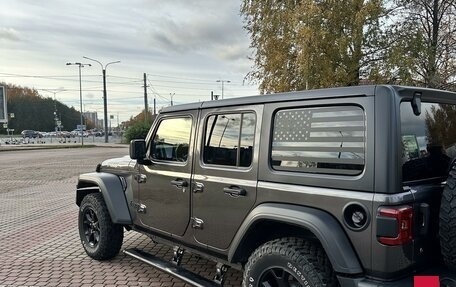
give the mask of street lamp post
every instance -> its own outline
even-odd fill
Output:
[[[229,118],[224,115],[221,116],[222,119],[226,119],[227,121],[227,123],[226,123],[221,136],[220,138],[218,147],[222,146],[221,145],[221,142],[222,140],[228,125],[229,125],[230,121],[233,121],[234,123],[235,119],[233,118]]]
[[[54,96],[54,116],[55,128],[55,132],[58,132],[60,128],[61,122],[58,116],[57,109],[57,107],[56,94],[65,90],[61,89],[56,89],[52,90],[48,89],[42,89],[45,91],[53,94]],[[52,141],[52,136],[51,138],[51,143]]]
[[[80,93],[80,128],[81,142],[81,146],[85,145],[84,144],[83,137],[83,113],[82,104],[83,106],[82,97],[82,89],[81,72],[81,68],[87,66],[91,67],[91,64],[84,64],[77,62],[75,63],[66,63],[66,65],[77,65],[79,69],[79,75]]]
[[[100,61],[84,56],[83,57],[83,58],[96,62],[100,65],[102,69],[103,81],[103,94],[104,114],[104,125],[105,143],[108,143],[108,121],[107,102],[107,98],[106,79],[106,70],[107,66],[111,64],[120,63],[120,61],[118,61],[110,62],[103,66],[103,65]]]
[[[218,80],[215,82],[221,82],[221,95],[223,100],[224,96],[224,84],[225,82],[228,83],[232,82],[229,80]]]

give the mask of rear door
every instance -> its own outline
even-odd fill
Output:
[[[200,244],[219,249],[227,249],[239,227],[248,213],[254,205],[256,197],[260,127],[263,105],[221,108],[216,110],[202,110],[198,133],[198,144],[194,159],[193,194],[192,211],[194,231],[194,237]]]

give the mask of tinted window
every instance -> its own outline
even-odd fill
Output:
[[[151,157],[156,160],[172,161],[181,162],[186,162],[188,156],[192,122],[191,118],[172,118],[170,119],[165,119],[161,121],[152,142],[151,153]]]
[[[252,113],[245,113],[241,114],[221,114],[209,116],[206,122],[206,128],[203,155],[203,162],[207,164],[212,164],[230,166],[238,166],[247,167],[251,165],[253,152],[253,148],[255,125],[255,115]]]
[[[456,106],[447,104],[422,103],[422,112],[420,116],[414,115],[410,102],[403,102],[400,107],[401,116],[402,149],[403,177],[403,181],[412,181],[440,177],[446,177],[451,159],[456,156]]]
[[[274,118],[274,122],[271,157],[272,167],[277,170],[304,172],[353,175],[359,174],[364,170],[365,152],[365,120],[364,111],[358,106],[339,106],[335,107],[301,108],[284,110],[277,112]]]

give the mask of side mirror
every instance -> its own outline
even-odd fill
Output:
[[[146,164],[146,165],[151,163],[150,160],[145,159],[146,155],[146,144],[144,139],[135,139],[130,142],[130,149],[129,147],[130,158],[136,160],[140,164]]]

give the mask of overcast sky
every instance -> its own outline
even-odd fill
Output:
[[[44,1],[28,0],[0,0],[0,81],[35,88],[44,96],[54,96],[48,90],[61,91],[56,94],[57,99],[79,110],[79,82],[77,66],[65,66],[67,62],[90,63],[94,66],[82,68],[82,82],[84,110],[98,112],[100,119],[103,113],[101,68],[99,64],[82,59],[84,55],[104,63],[120,60],[121,63],[109,65],[107,69],[108,103],[108,114],[119,115],[121,122],[138,113],[144,108],[143,73],[148,75],[149,104],[152,108],[154,94],[159,106],[169,105],[171,92],[175,94],[173,99],[176,104],[210,99],[210,91],[221,95],[221,84],[216,80],[231,80],[223,85],[225,98],[258,94],[257,86],[242,82],[253,64],[248,58],[251,53],[248,35],[242,27],[243,23],[239,11],[241,1],[225,0],[102,0],[92,1],[48,0]]]

